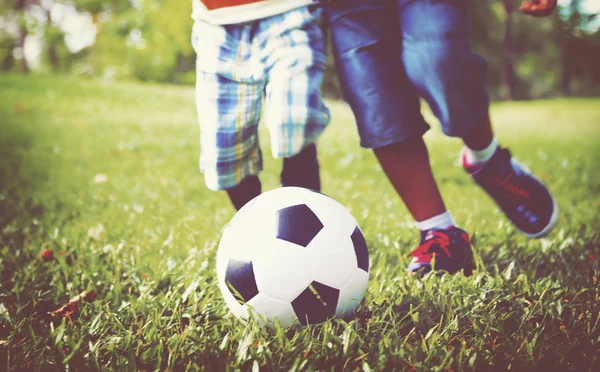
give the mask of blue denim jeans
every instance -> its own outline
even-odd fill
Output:
[[[488,113],[489,100],[485,84],[487,64],[482,57],[470,51],[469,0],[337,0],[325,5],[325,15],[331,29],[333,49],[343,92],[355,115],[363,147],[374,148],[422,136],[429,128],[420,111],[420,98],[425,99],[439,120],[444,133],[450,136],[460,137],[468,135],[480,119]]]

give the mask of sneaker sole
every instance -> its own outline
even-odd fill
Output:
[[[558,206],[555,199],[553,198],[552,197],[553,207],[553,211],[550,219],[549,222],[539,233],[531,234],[519,229],[520,231],[528,237],[533,239],[540,238],[547,236],[555,226],[558,220]]]

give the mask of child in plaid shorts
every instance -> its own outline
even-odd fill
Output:
[[[319,167],[315,142],[329,122],[329,112],[321,97],[320,90],[325,63],[323,33],[320,22],[321,9],[314,7],[315,0],[193,0],[193,26],[192,42],[197,55],[196,103],[200,127],[200,165],[207,187],[212,190],[226,190],[234,206],[238,210],[262,191],[258,175],[262,168],[262,159],[257,130],[264,100],[264,122],[269,130],[272,156],[283,159],[281,186],[295,186],[320,190]]]

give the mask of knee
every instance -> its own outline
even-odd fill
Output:
[[[448,46],[440,48],[428,48],[408,54],[406,63],[407,75],[420,94],[427,102],[440,122],[443,131],[446,135],[454,137],[463,137],[471,130],[474,122],[482,117],[488,111],[489,101],[485,83],[487,70],[487,64],[483,58],[471,52],[466,48]]]

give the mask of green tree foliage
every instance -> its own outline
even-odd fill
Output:
[[[13,52],[16,47],[16,41],[15,37],[11,34],[5,31],[0,29],[0,71],[11,71],[14,67],[15,61],[14,57]]]
[[[27,35],[32,32],[40,36],[43,43],[40,71],[80,73],[113,78],[182,83],[193,83],[195,55],[190,40],[192,25],[190,0],[8,0],[0,5],[0,70],[29,70],[25,60],[17,58]],[[525,99],[563,94],[567,95],[598,94],[600,82],[600,32],[595,14],[585,14],[581,2],[590,0],[573,0],[549,18],[535,18],[521,14],[517,9],[522,0],[478,0],[471,2],[472,10],[471,22],[474,50],[488,60],[488,86],[493,99]],[[81,51],[70,51],[65,44],[65,32],[51,17],[52,3],[60,3],[72,6],[80,13],[89,15],[96,32],[95,43]],[[329,61],[324,80],[324,90],[330,97],[341,97],[330,50]],[[46,15],[46,20],[39,16],[41,8]]]
[[[573,0],[562,12],[563,23],[554,29],[554,36],[558,45],[561,69],[560,88],[563,94],[568,95],[573,93],[578,94],[586,93],[595,94],[600,94],[600,59],[600,31],[594,29],[600,15],[581,12],[581,0]]]
[[[159,1],[152,1],[150,6],[144,10],[140,26],[143,48],[138,48],[132,57],[133,76],[141,80],[151,80],[183,82],[192,82],[194,78],[195,54],[190,41],[190,37],[192,29],[191,15],[191,3],[187,1],[171,0],[163,0]]]
[[[14,54],[18,54],[21,57],[24,49],[25,41],[29,33],[31,19],[28,13],[32,5],[36,4],[37,0],[8,0],[0,3],[0,58],[2,58],[2,67],[8,69],[16,68]],[[23,73],[28,73],[30,69],[28,62],[25,58],[20,58],[20,68]]]
[[[96,42],[90,49],[89,61],[92,73],[98,75],[168,82],[189,82],[193,78],[194,52],[190,42],[192,23],[190,16],[191,12],[191,2],[174,0],[141,0],[137,1],[121,0],[109,2],[94,0],[77,0],[75,4],[78,10],[90,12],[97,31]]]

